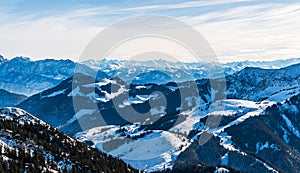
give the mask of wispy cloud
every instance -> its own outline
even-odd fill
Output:
[[[221,5],[233,3],[242,2],[247,2],[251,0],[214,0],[212,1],[200,1],[184,2],[176,4],[171,4],[155,5],[141,6],[129,8],[120,9],[120,11],[129,11],[146,10],[163,10],[174,9],[191,8],[202,7],[212,5]]]
[[[250,59],[251,60],[268,60],[284,58],[299,57],[300,55],[300,43],[299,45],[300,34],[297,32],[300,31],[300,24],[299,20],[300,12],[300,3],[295,3],[287,5],[279,4],[271,4],[253,5],[234,8],[220,12],[214,12],[206,14],[202,16],[192,17],[183,17],[182,20],[186,21],[197,28],[209,41],[216,51],[219,56],[223,61],[240,60]]]
[[[89,7],[78,7],[71,10],[57,12],[40,17],[38,12],[33,12],[27,15],[18,15],[4,10],[0,12],[0,35],[1,39],[0,46],[0,54],[11,58],[17,55],[23,55],[38,59],[46,57],[63,58],[78,58],[81,52],[88,42],[100,31],[106,26],[123,18],[139,14],[155,14],[156,11],[160,11],[159,14],[170,15],[178,18],[196,28],[210,43],[222,61],[243,60],[247,59],[256,60],[269,60],[283,58],[300,57],[300,46],[299,42],[300,38],[300,24],[299,20],[300,12],[300,3],[295,2],[291,3],[259,2],[254,3],[247,0],[217,0],[213,1],[199,1],[183,2],[175,4],[157,4],[143,5],[111,6],[107,4],[99,6]],[[190,9],[194,9],[209,6],[208,10],[196,14],[188,13]],[[174,9],[171,14],[169,9]],[[174,14],[175,10],[181,11]],[[222,7],[227,4],[226,8]]]
[[[22,55],[23,56],[28,56],[34,59],[42,59],[48,57],[60,59],[61,58],[65,59],[68,58],[74,59],[78,58],[82,50],[91,38],[97,34],[102,28],[98,25],[87,24],[86,17],[95,14],[90,11],[83,11],[73,11],[60,16],[49,16],[41,18],[36,18],[36,16],[25,16],[21,18],[15,18],[6,14],[0,13],[0,16],[3,15],[9,16],[0,21],[1,26],[0,29],[1,40],[0,45],[0,53],[9,58]]]

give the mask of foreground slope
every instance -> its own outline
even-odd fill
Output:
[[[49,125],[20,109],[8,107],[8,108],[0,109],[0,145],[1,149],[0,158],[0,168],[1,172],[80,172],[129,172],[138,172],[122,161],[102,153],[95,149],[86,147],[84,144],[67,136]]]

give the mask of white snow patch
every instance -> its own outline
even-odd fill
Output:
[[[134,88],[139,89],[143,89],[147,87],[143,86],[137,86]]]
[[[269,143],[267,140],[264,144],[261,142],[256,143],[256,153],[258,153],[258,152],[263,150],[267,148],[270,148],[274,150],[279,150],[279,146],[276,144],[269,144]]]
[[[290,140],[289,135],[290,135],[285,128],[281,126],[281,128],[283,131],[284,132],[283,137],[284,141],[288,144]]]
[[[221,111],[215,111],[208,114],[209,116],[214,115],[227,116],[231,116],[237,113],[237,111],[233,110],[225,110]]]
[[[48,98],[56,96],[62,94],[67,90],[65,89],[63,90],[61,90],[57,91],[45,96],[40,97],[42,98]]]
[[[118,107],[123,108],[126,106],[129,106],[133,104],[140,104],[145,102],[151,98],[151,95],[137,95],[134,97],[130,96],[128,100],[124,100],[123,103],[119,104]]]
[[[291,98],[291,97],[300,93],[299,85],[292,85],[294,86],[284,87],[272,87],[268,88],[270,94],[271,95],[268,99],[269,101],[280,102],[284,102],[287,98]]]
[[[151,108],[150,111],[151,115],[164,114],[165,113],[165,109],[166,109],[164,106],[160,106],[160,109],[155,108]]]
[[[86,115],[90,115],[94,113],[96,111],[93,109],[82,109],[76,113],[71,119],[67,121],[67,123],[71,123],[77,120],[78,119],[79,119]]]
[[[118,90],[118,91],[111,93],[105,92],[107,91],[102,91],[105,95],[105,97],[97,98],[96,99],[96,100],[101,101],[107,102],[108,101],[115,98],[121,94],[127,91],[127,89],[125,89],[122,85]]]
[[[241,150],[235,148],[233,145],[231,138],[231,136],[229,136],[226,132],[222,132],[224,133],[219,134],[220,140],[220,145],[221,145],[226,149],[232,151],[236,151],[240,153],[244,153],[239,151]]]
[[[278,171],[273,168],[269,165],[262,161],[258,159],[255,159],[256,161],[263,164],[264,166],[265,167],[270,171],[273,173],[280,173]]]
[[[282,114],[281,115],[281,116],[284,120],[289,129],[294,135],[300,139],[300,134],[297,128],[295,127],[294,126],[291,121],[290,121],[286,115]]]
[[[71,91],[68,95],[69,97],[76,96],[84,96],[84,94],[80,92],[80,89],[81,88],[77,87]]]
[[[230,173],[230,171],[228,169],[220,167],[221,168],[217,167],[216,166],[216,171],[215,169],[214,173]]]
[[[119,108],[123,108],[127,106],[129,106],[133,104],[139,104],[144,103],[149,100],[149,99],[154,98],[158,96],[157,94],[153,94],[149,95],[137,95],[134,97],[130,96],[129,99],[122,101],[124,102],[118,105]]]
[[[174,91],[178,89],[178,87],[176,86],[167,86],[167,88],[168,88],[172,91]]]
[[[224,165],[228,165],[229,162],[228,157],[228,151],[221,159],[221,164]]]
[[[231,127],[231,126],[239,124],[243,122],[247,119],[251,117],[262,115],[260,114],[268,107],[274,104],[276,104],[276,102],[270,102],[264,101],[260,103],[257,103],[249,101],[243,101],[243,100],[239,102],[244,104],[247,103],[246,105],[250,104],[248,105],[252,108],[256,108],[254,110],[250,111],[247,113],[241,116],[235,120],[231,122],[226,125],[209,130],[209,132],[212,132],[218,134],[222,133],[225,129]]]
[[[135,139],[121,144],[114,149],[110,151],[106,152],[116,157],[119,157],[126,162],[130,164],[134,167],[138,169],[143,169],[148,171],[152,171],[161,170],[165,168],[171,168],[173,162],[180,153],[190,145],[190,141],[184,136],[170,132],[164,131],[153,131],[153,132],[141,138]],[[106,126],[94,128],[83,132],[81,132],[74,135],[81,141],[89,140],[94,142],[93,146],[102,151],[104,151],[103,146],[104,143],[114,139],[125,139],[125,137],[121,137],[116,131],[121,128],[118,126]],[[127,133],[131,133],[131,136],[135,136],[137,132],[140,133],[144,133],[136,130],[140,125],[128,125],[130,126],[125,126]]]
[[[96,86],[100,91],[100,87],[103,86],[110,84],[117,84],[117,82],[113,80],[107,79],[103,79],[103,80],[96,83],[93,85]]]

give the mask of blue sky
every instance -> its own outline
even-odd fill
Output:
[[[110,25],[127,17],[146,14],[156,14],[174,17],[187,23],[199,31],[209,42],[214,49],[220,60],[226,62],[231,61],[254,60],[268,60],[300,57],[300,23],[299,19],[300,13],[300,1],[265,1],[231,0],[189,1],[176,0],[174,1],[137,1],[129,0],[125,1],[83,0],[67,0],[63,1],[55,0],[14,0],[8,1],[0,0],[0,36],[1,40],[0,47],[0,54],[8,58],[12,58],[19,55],[28,56],[34,59],[54,58],[59,59],[65,59],[69,58],[75,60],[79,57],[84,48],[91,39],[99,32]]]

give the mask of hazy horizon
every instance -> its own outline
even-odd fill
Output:
[[[77,63],[81,63],[87,61],[99,61],[103,60],[122,61],[136,61],[141,62],[154,60],[158,61],[161,60],[169,62],[173,62],[192,63],[196,63],[200,61],[191,61],[187,62],[179,61],[171,61],[167,59],[163,59],[159,58],[155,59],[143,59],[139,60],[135,59],[134,60],[113,58],[93,59],[89,59],[80,61],[75,61],[79,59],[77,58],[73,59],[69,58],[64,58],[48,57],[44,57],[36,59],[31,58],[31,57],[20,55],[14,56],[16,57],[8,58],[6,57],[1,54],[0,54],[4,59],[9,60],[20,57],[24,58],[28,58],[32,61],[38,61],[50,59],[51,60],[70,60]],[[245,61],[254,62],[271,62],[285,60],[296,60],[300,59],[300,55],[299,57],[293,57],[284,59],[280,59],[264,60],[251,60],[245,59],[237,61],[232,61],[220,62],[216,62],[218,63],[225,64],[230,63],[247,62]],[[214,63],[213,61],[212,63]]]

